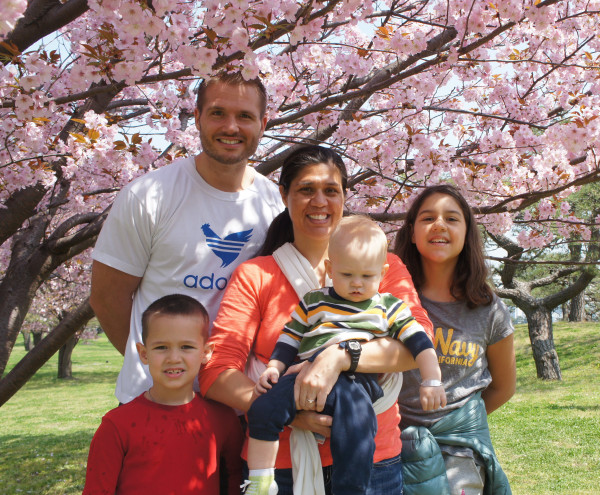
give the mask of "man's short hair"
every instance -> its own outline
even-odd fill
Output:
[[[224,71],[217,74],[216,76],[204,79],[198,88],[196,106],[199,112],[202,113],[206,91],[209,86],[218,82],[235,86],[244,85],[254,87],[258,92],[260,100],[260,118],[265,116],[267,104],[267,92],[265,87],[262,82],[258,77],[253,79],[245,80],[240,71],[232,72],[228,72]]]
[[[142,343],[145,344],[148,334],[148,327],[150,318],[155,315],[188,316],[199,316],[203,318],[204,322],[202,332],[204,341],[208,339],[208,325],[209,319],[207,311],[201,303],[192,297],[181,294],[170,294],[162,297],[150,304],[147,309],[143,312],[141,320],[142,322]]]

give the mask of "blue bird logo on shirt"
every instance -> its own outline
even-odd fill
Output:
[[[251,237],[253,229],[227,235],[223,240],[211,229],[209,224],[207,223],[201,227],[207,241],[208,246],[211,248],[212,252],[222,260],[222,268],[227,266],[233,262],[239,255],[244,245]]]

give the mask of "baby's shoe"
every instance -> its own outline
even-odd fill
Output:
[[[244,481],[241,487],[243,495],[278,495],[278,487],[273,475],[270,476],[249,476],[249,479]]]

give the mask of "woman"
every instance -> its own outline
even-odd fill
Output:
[[[435,328],[434,342],[447,396],[447,406],[435,411],[423,411],[419,404],[419,377],[412,371],[404,374],[404,381],[399,400],[402,417],[404,448],[402,458],[407,461],[414,453],[409,453],[409,447],[426,448],[418,442],[428,443],[433,435],[439,444],[443,458],[438,479],[444,485],[444,465],[451,494],[492,493],[496,495],[510,492],[507,479],[497,462],[491,443],[486,416],[509,400],[515,391],[516,373],[512,323],[507,309],[487,283],[487,271],[479,231],[472,210],[457,189],[449,185],[438,185],[425,189],[410,207],[403,226],[397,235],[395,251],[407,265],[423,304]],[[409,485],[416,480],[404,480],[406,493],[446,493],[438,486],[426,492],[421,485],[412,492]],[[419,425],[430,429],[405,429],[409,425]],[[427,465],[415,457],[421,468]],[[478,428],[479,432],[473,432],[472,427]],[[425,479],[431,480],[430,472]]]
[[[280,178],[280,190],[286,209],[271,225],[261,257],[242,264],[232,275],[209,341],[215,345],[213,358],[200,375],[201,388],[205,396],[246,412],[253,400],[254,381],[246,375],[256,376],[255,366],[268,362],[280,331],[299,301],[299,294],[326,284],[325,262],[330,233],[342,216],[347,182],[346,170],[342,159],[332,150],[316,146],[306,146],[294,151],[283,163]],[[317,413],[323,406],[326,397],[342,371],[349,369],[351,362],[349,354],[336,345],[325,349],[312,363],[305,363],[296,381],[296,399],[299,412],[292,426],[328,437],[331,418]],[[378,416],[378,432],[376,438],[375,462],[368,494],[398,494],[403,493],[399,454],[401,447],[398,425],[399,418],[394,397],[393,404]],[[407,349],[396,340],[378,339],[363,345],[357,371],[367,373],[389,373],[413,369],[415,363]],[[408,273],[397,257],[388,255],[390,267],[380,287],[380,292],[389,292],[409,303],[414,315],[427,330],[432,327],[420,305]],[[280,439],[276,475],[280,495],[292,494],[290,432],[287,427]],[[331,466],[331,455],[326,441],[319,449],[322,466]],[[308,492],[317,493],[317,487],[308,485]],[[324,474],[326,482],[329,472],[325,467]]]

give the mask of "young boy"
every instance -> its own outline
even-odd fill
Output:
[[[377,421],[371,404],[384,395],[375,374],[355,373],[360,350],[359,340],[390,336],[404,342],[415,357],[423,382],[420,393],[423,409],[434,409],[445,403],[445,393],[441,385],[441,373],[431,341],[420,324],[415,320],[406,304],[389,294],[378,294],[378,288],[386,270],[387,239],[380,227],[367,217],[357,215],[343,218],[331,236],[325,268],[334,286],[309,292],[302,299],[279,337],[270,361],[255,387],[256,394],[260,394],[248,412],[249,432],[248,461],[249,473],[246,494],[272,495],[278,493],[274,478],[274,465],[278,447],[278,434],[295,418],[294,383],[296,374],[280,377],[297,356],[300,360],[312,359],[326,346],[337,345],[349,351],[352,361],[351,369],[341,375],[327,398],[323,413],[332,415],[331,450],[333,461],[332,492],[347,495],[365,493],[370,478]]]
[[[201,303],[189,296],[176,294],[164,296],[153,303],[142,314],[142,343],[136,343],[142,363],[147,364],[154,383],[151,388],[130,402],[108,412],[94,436],[89,451],[84,495],[109,494],[196,494],[213,495],[219,493],[219,474],[224,462],[229,476],[228,495],[239,494],[241,479],[241,450],[243,438],[240,424],[233,410],[223,405],[202,399],[193,389],[193,384],[201,366],[209,360],[213,347],[205,343],[208,338],[208,315]]]

